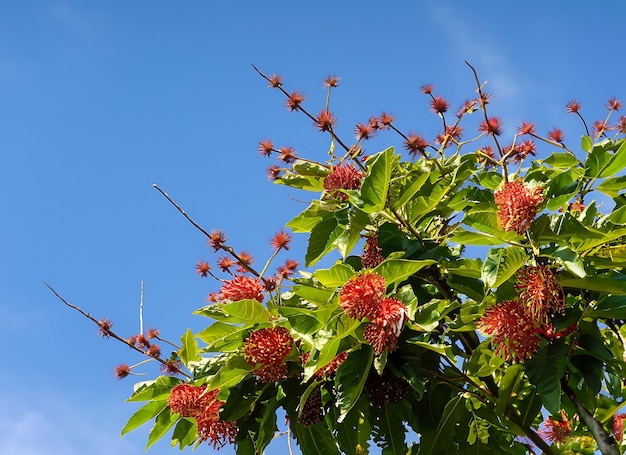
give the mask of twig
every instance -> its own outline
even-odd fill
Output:
[[[143,314],[144,294],[144,286],[143,279],[140,284],[140,306],[139,310],[140,330],[139,334],[143,335],[144,332],[143,327]]]

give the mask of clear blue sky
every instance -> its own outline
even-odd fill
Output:
[[[332,102],[341,136],[351,138],[354,124],[386,110],[396,114],[398,127],[434,137],[438,125],[418,87],[430,81],[456,107],[472,95],[475,87],[464,60],[470,60],[495,96],[490,111],[505,121],[505,133],[513,133],[521,120],[536,120],[542,133],[560,125],[573,146],[580,135],[575,119],[565,114],[564,103],[573,98],[580,100],[589,122],[604,115],[603,105],[610,96],[626,99],[623,26],[626,16],[624,1],[529,1],[508,4],[494,1],[292,2],[161,1],[25,0],[0,3],[0,234],[0,341],[5,348],[0,394],[0,453],[25,455],[142,454],[149,426],[119,440],[120,429],[136,407],[123,401],[132,392],[133,378],[117,382],[112,373],[114,365],[142,360],[125,347],[98,337],[93,324],[60,303],[43,284],[47,281],[68,299],[98,317],[109,317],[124,337],[138,332],[139,282],[145,281],[145,325],[159,327],[165,336],[176,340],[188,326],[197,331],[207,322],[191,315],[217,283],[196,277],[193,266],[200,259],[213,259],[203,239],[150,185],[157,182],[203,226],[225,230],[235,248],[251,251],[260,263],[269,253],[268,239],[304,205],[289,198],[293,191],[267,183],[265,168],[272,163],[256,154],[257,141],[268,137],[278,145],[292,145],[304,156],[323,161],[330,139],[314,131],[306,117],[285,111],[280,93],[268,89],[249,64],[284,75],[286,88],[305,91],[312,112],[321,110],[325,95],[320,81],[330,73],[343,78]],[[370,153],[399,142],[395,136],[385,135],[369,146]],[[171,453],[167,439],[150,450],[155,455]],[[272,446],[271,453],[287,453],[284,438]],[[292,257],[301,260],[302,246],[295,246]],[[144,368],[150,378],[156,368]]]

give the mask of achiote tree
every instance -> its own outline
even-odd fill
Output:
[[[452,115],[448,101],[428,85],[421,87],[442,126],[434,138],[399,131],[392,115],[383,113],[355,126],[356,142],[349,144],[336,134],[336,118],[329,106],[330,94],[338,85],[338,77],[327,77],[328,103],[316,114],[306,109],[302,93],[286,91],[281,76],[258,73],[285,98],[288,109],[302,114],[332,140],[327,161],[300,158],[292,147],[276,148],[270,140],[260,142],[259,153],[279,160],[267,170],[272,181],[315,194],[308,206],[271,239],[272,256],[261,269],[254,268],[249,255],[236,252],[224,232],[204,230],[162,192],[205,236],[218,257],[215,265],[200,261],[197,274],[218,280],[210,303],[194,312],[208,321],[204,331],[183,334],[176,356],[162,359],[156,332],[125,339],[114,333],[108,321],[94,319],[103,335],[112,336],[162,363],[163,377],[139,384],[129,401],[146,403],[128,421],[123,434],[154,419],[148,445],[171,432],[172,443],[182,449],[206,441],[218,448],[230,442],[238,454],[262,453],[278,431],[277,412],[282,407],[288,418],[287,429],[304,454],[364,454],[373,443],[385,454],[502,453],[621,453],[624,397],[626,317],[626,176],[618,175],[626,166],[626,117],[618,115],[623,103],[609,99],[606,118],[587,127],[578,102],[569,102],[566,111],[581,118],[582,138],[571,145],[557,128],[542,136],[533,123],[523,123],[514,137],[503,139],[501,119],[488,115],[489,95],[475,74],[477,94]],[[309,234],[303,272],[294,259],[272,267],[276,254],[288,249],[293,233]],[[362,147],[372,136],[386,132],[399,137],[407,156],[392,147],[368,156]],[[318,261],[331,253],[340,258],[329,268],[315,268]],[[120,364],[116,373],[121,378],[132,372],[132,367]]]

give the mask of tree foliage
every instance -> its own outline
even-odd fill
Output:
[[[624,397],[626,317],[626,197],[624,192],[626,160],[625,117],[617,117],[622,103],[612,98],[607,105],[608,116],[588,129],[577,102],[568,102],[567,111],[581,118],[583,131],[579,147],[569,146],[558,128],[541,137],[534,124],[525,122],[505,146],[500,119],[486,114],[490,96],[477,78],[476,96],[451,115],[448,102],[430,86],[421,87],[443,126],[432,142],[415,133],[405,134],[396,128],[393,117],[385,113],[355,127],[356,143],[347,146],[335,132],[336,120],[328,101],[339,80],[329,76],[327,105],[316,115],[305,109],[302,94],[285,90],[281,77],[260,73],[270,86],[284,94],[288,108],[309,118],[317,129],[330,135],[332,148],[323,163],[299,157],[291,147],[276,148],[268,139],[260,143],[259,151],[280,161],[267,170],[274,183],[314,193],[308,206],[285,226],[292,231],[309,235],[302,272],[293,260],[270,272],[270,262],[290,245],[291,234],[283,229],[271,241],[274,252],[261,272],[253,268],[247,255],[237,254],[222,232],[201,230],[220,257],[221,289],[195,315],[207,318],[207,327],[197,333],[185,332],[177,356],[166,360],[153,353],[168,374],[138,385],[130,401],[145,402],[124,427],[123,434],[153,420],[148,446],[168,433],[180,449],[207,441],[217,447],[233,442],[237,454],[261,454],[281,427],[276,420],[279,407],[287,414],[289,433],[304,454],[364,454],[375,444],[386,454],[507,453],[620,453]],[[407,156],[393,146],[367,157],[363,145],[384,130],[399,135]],[[196,266],[202,277],[220,275],[203,261]],[[134,339],[126,342],[147,353],[151,342]],[[329,268],[315,268],[329,254],[339,258]]]

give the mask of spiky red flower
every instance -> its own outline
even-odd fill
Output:
[[[519,134],[521,135],[532,134],[530,135],[535,134],[536,130],[536,124],[531,122],[527,122],[523,121],[521,126],[518,129]]]
[[[548,322],[548,316],[558,313],[563,313],[565,308],[565,296],[562,288],[557,281],[552,269],[545,265],[539,265],[537,266],[528,266],[519,270],[516,275],[516,280],[515,289],[519,294],[520,300],[528,305],[530,314],[535,322],[540,324],[544,324]]]
[[[219,390],[217,389],[212,391],[206,392],[206,384],[199,386],[184,383],[177,385],[172,389],[168,398],[168,405],[174,413],[179,414],[183,417],[199,417],[204,411],[215,399]]]
[[[160,330],[155,328],[149,328],[147,332],[147,338],[150,339],[158,338],[160,334]]]
[[[498,208],[498,218],[503,229],[507,232],[512,230],[521,235],[532,223],[543,200],[543,191],[541,187],[531,188],[527,186],[520,180],[507,182],[501,187],[495,191],[494,198]]]
[[[287,98],[285,102],[286,106],[290,111],[294,111],[300,109],[301,104],[305,101],[305,97],[302,93],[298,91],[293,91]]]
[[[238,424],[234,421],[226,421],[219,419],[219,414],[213,413],[206,413],[197,418],[197,427],[198,435],[201,441],[207,441],[212,445],[214,449],[219,449],[225,446],[227,443],[234,444],[236,436],[238,432]]]
[[[273,250],[276,251],[281,249],[288,250],[289,248],[289,244],[292,238],[290,234],[281,229],[279,232],[274,235],[270,242]]]
[[[416,156],[418,152],[420,155],[424,156],[426,148],[431,144],[419,134],[412,132],[406,137],[404,143],[404,147],[408,150],[411,155]]]
[[[161,353],[161,349],[159,345],[154,343],[152,344],[151,344],[146,352],[146,355],[156,358],[160,357]]]
[[[563,131],[557,128],[553,128],[549,133],[548,131],[548,139],[553,141],[555,142],[562,143],[564,139]]]
[[[121,379],[126,377],[131,374],[132,374],[131,369],[127,364],[123,363],[115,367],[114,374],[116,378],[117,379]]]
[[[495,347],[495,352],[508,360],[518,361],[522,362],[539,350],[540,337],[535,330],[534,323],[527,306],[519,300],[515,299],[501,302],[487,309],[484,314],[478,321],[477,326],[480,331],[492,338],[491,344]]]
[[[338,87],[339,85],[340,77],[339,77],[335,75],[330,75],[325,78],[323,82],[323,86],[326,88],[331,88]]]
[[[216,251],[224,247],[227,240],[226,235],[222,231],[218,230],[212,230],[209,236],[209,245]]]
[[[578,113],[582,107],[581,103],[575,100],[570,100],[566,105],[566,111],[571,114]]]
[[[150,343],[146,336],[144,334],[138,333],[140,334],[135,335],[135,341],[137,348],[142,349],[146,349],[150,347]]]
[[[405,304],[394,298],[385,298],[380,303],[377,311],[374,317],[370,319],[374,322],[367,324],[364,330],[364,337],[374,348],[375,355],[380,355],[384,349],[391,351],[395,350],[397,344],[397,340],[408,318],[408,311]]]
[[[623,115],[618,118],[616,128],[621,134],[626,134],[626,116]]]
[[[280,276],[284,278],[288,278],[288,277],[292,276],[299,264],[296,260],[289,259],[285,261],[285,264],[277,268],[277,271]]]
[[[327,192],[327,196],[330,198],[344,201],[348,200],[348,196],[340,190],[349,190],[360,189],[362,180],[364,176],[361,172],[356,169],[351,163],[344,163],[333,167],[331,173],[326,176],[323,183],[323,187]]]
[[[361,257],[361,261],[363,268],[374,268],[384,261],[384,257],[382,254],[382,250],[378,244],[378,240],[376,236],[367,237],[364,247],[364,251]]]
[[[609,125],[604,121],[600,120],[596,120],[593,125],[592,128],[594,133],[594,137],[597,139],[598,138],[607,131],[611,129]]]
[[[167,375],[172,375],[181,374],[183,366],[182,362],[179,360],[170,360],[172,359],[164,361],[166,362],[160,366],[160,371]]]
[[[262,303],[264,297],[263,293],[264,289],[264,285],[257,280],[250,277],[242,276],[237,276],[231,280],[226,281],[220,290],[219,300],[225,300],[236,301],[250,299],[255,299]]]
[[[434,89],[434,85],[432,84],[423,84],[420,89],[422,93],[428,95],[432,94],[432,93]]]
[[[569,204],[568,209],[571,212],[582,212],[585,210],[585,206],[582,200],[578,199],[575,200],[575,201]]]
[[[386,112],[382,112],[378,118],[378,120],[381,126],[381,128],[384,128],[389,129],[391,125],[395,119],[396,118]]]
[[[337,369],[345,360],[348,356],[348,351],[344,351],[334,357],[328,364],[319,369],[314,373],[313,377],[320,378],[329,378],[335,373]]]
[[[438,134],[435,140],[435,142],[446,147],[452,146],[452,142],[458,142],[462,137],[463,127],[459,125],[452,125],[446,127],[444,134]]]
[[[473,109],[476,104],[477,100],[473,99],[475,100],[466,100],[463,105],[459,109],[456,114],[457,118],[460,118]]]
[[[278,87],[282,86],[283,77],[277,74],[271,74],[268,79],[269,84],[268,87],[278,88]]]
[[[357,140],[368,140],[373,137],[376,132],[376,127],[371,123],[365,124],[361,123],[357,123],[355,127],[355,133]]]
[[[623,105],[622,101],[617,99],[616,97],[611,97],[608,101],[606,105],[606,108],[610,110],[618,111],[622,109]]]
[[[351,278],[343,287],[340,293],[340,304],[342,308],[348,316],[354,319],[361,320],[366,317],[372,321],[378,313],[380,305],[384,297],[386,286],[385,280],[382,276],[375,273],[365,273]]]
[[[501,134],[502,123],[500,119],[496,117],[490,117],[484,121],[479,124],[479,131],[483,132],[487,134],[490,134],[498,136]]]
[[[561,421],[551,418],[553,417],[548,417],[544,423],[545,430],[542,430],[541,433],[545,435],[546,439],[551,442],[564,443],[571,434],[572,432],[569,421],[565,412],[561,411]]]
[[[492,164],[492,160],[494,157],[494,151],[492,146],[488,145],[487,145],[478,150],[481,153],[477,153],[477,158],[478,162],[483,163],[481,162],[486,162],[488,166]]]
[[[435,95],[432,99],[430,103],[431,107],[431,109],[434,113],[441,114],[445,113],[448,109],[449,108],[449,104],[446,99],[439,95]]]
[[[223,256],[219,258],[218,262],[218,266],[222,272],[230,272],[230,268],[237,263],[227,256]]]
[[[238,256],[240,261],[237,265],[237,270],[238,272],[243,274],[248,272],[248,270],[246,266],[248,267],[252,265],[254,261],[252,256],[247,252],[245,251],[241,251]]]
[[[320,132],[331,131],[335,126],[337,121],[333,113],[326,110],[322,110],[315,118],[313,125],[317,127]]]
[[[297,154],[294,148],[290,146],[284,146],[278,149],[279,154],[278,159],[283,162],[288,164],[296,160],[297,158]]]
[[[268,177],[268,180],[273,181],[277,179],[282,171],[280,167],[275,165],[271,165],[266,169],[266,173]]]
[[[244,353],[246,361],[253,366],[259,364],[262,366],[252,373],[261,381],[265,383],[279,381],[285,379],[287,374],[287,368],[283,361],[291,351],[293,347],[293,339],[290,334],[288,329],[281,327],[274,327],[253,331],[246,340],[244,346]]]
[[[536,143],[532,140],[525,140],[516,145],[513,151],[512,158],[513,161],[518,163],[522,161],[529,155],[535,156],[536,152]]]
[[[616,440],[621,444],[623,439],[624,429],[624,419],[626,418],[626,414],[617,414],[613,416],[612,427],[612,432]]]
[[[113,324],[109,319],[104,318],[97,322],[99,323],[98,324],[99,328],[98,332],[101,337],[106,337],[106,338],[110,337],[111,333],[112,333],[111,329]]]
[[[201,275],[201,277],[207,277],[209,272],[211,269],[210,265],[206,262],[202,261],[199,261],[197,265],[195,266],[196,270],[196,273]]]
[[[271,156],[271,155],[274,150],[274,146],[272,142],[268,139],[265,139],[259,143],[258,150],[260,154],[267,157]]]

